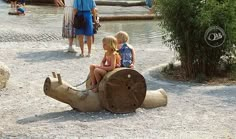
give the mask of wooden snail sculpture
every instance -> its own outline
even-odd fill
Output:
[[[104,109],[114,113],[123,113],[134,112],[137,108],[141,107],[146,108],[153,108],[167,105],[167,97],[166,92],[162,89],[157,90],[153,91],[146,91],[146,83],[144,77],[135,70],[126,68],[118,68],[107,73],[103,78],[98,87],[98,93],[95,93],[90,90],[91,87],[89,78],[86,82],[86,86],[87,90],[82,91],[77,89],[61,79],[61,75],[53,72],[53,77],[47,77],[44,84],[44,90],[45,94],[57,100],[69,104],[73,108],[79,111],[86,112],[91,112],[100,111]]]

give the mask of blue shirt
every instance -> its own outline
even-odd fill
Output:
[[[90,11],[97,6],[96,5],[96,4],[94,0],[74,0],[74,4],[73,7],[79,11]],[[82,8],[82,4],[83,2],[83,6]]]
[[[118,50],[121,57],[121,67],[128,67],[129,68],[132,63],[132,59],[133,55],[132,54],[132,49],[127,45],[129,44],[123,43],[121,48]]]
[[[22,13],[26,12],[25,11],[24,8],[21,7],[16,10]]]

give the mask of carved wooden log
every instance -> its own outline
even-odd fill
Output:
[[[96,0],[96,5],[100,5],[115,6],[123,6],[127,7],[132,6],[144,6],[147,4],[143,1],[110,1]]]
[[[101,101],[101,104],[105,109],[114,113],[124,113],[133,112],[139,107],[140,107],[144,100],[146,93],[146,83],[144,77],[139,73],[135,70],[134,70],[127,68],[117,68],[110,72],[105,75],[99,85],[99,97]],[[90,88],[90,80],[88,80],[85,87]]]
[[[93,93],[92,91],[84,92],[77,90],[70,85],[66,82],[62,80],[60,74],[53,73],[53,77],[47,77],[44,84],[44,90],[45,94],[59,101],[63,102],[80,111],[87,112],[92,112],[99,111],[103,109],[106,109],[112,112],[119,113],[133,112],[136,108],[140,107],[147,108],[153,108],[167,105],[167,97],[166,92],[162,89],[150,91],[146,91],[146,86],[144,78],[140,74],[135,71],[130,69],[120,68],[121,69],[116,69],[106,75],[99,86],[99,93]],[[90,80],[87,80],[86,84],[86,88],[90,88]]]
[[[157,90],[147,91],[146,96],[142,105],[141,106],[141,107],[146,108],[154,108],[164,106],[168,105],[167,104],[167,95],[164,89],[159,89]]]
[[[153,14],[148,14],[146,15],[123,15],[107,16],[100,16],[100,19],[98,20],[103,21],[111,21],[126,20],[152,20],[156,18],[158,18],[159,20],[160,17]]]
[[[154,90],[147,90],[145,98],[141,106],[143,108],[154,108],[159,107],[166,106],[168,102],[167,94],[165,90],[161,88],[162,89]],[[86,83],[86,88],[91,88],[90,83],[91,81],[88,79]]]
[[[80,111],[86,112],[90,112],[99,111],[103,109],[100,104],[100,100],[99,99],[98,94],[94,93],[90,91],[84,92],[77,90],[71,86],[71,85],[66,82],[62,80],[60,74],[57,74],[53,73],[53,78],[51,77],[47,77],[44,84],[44,90],[45,94],[57,100],[65,103],[70,105],[71,107]]]

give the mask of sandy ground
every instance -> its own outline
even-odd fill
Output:
[[[157,66],[164,63],[168,63],[173,58],[173,54],[167,47],[156,47],[148,48],[146,43],[140,44],[136,49],[137,56],[136,68],[146,79],[148,90],[155,90],[163,87],[168,92],[168,105],[164,107],[152,109],[145,109],[141,108],[137,109],[135,113],[123,114],[113,114],[106,111],[90,113],[84,113],[75,111],[69,106],[46,96],[43,91],[43,84],[45,79],[53,71],[61,73],[63,79],[74,85],[83,81],[88,74],[88,67],[90,63],[96,63],[100,60],[103,53],[99,39],[104,35],[109,34],[105,25],[97,36],[98,40],[93,48],[93,55],[89,58],[81,58],[76,54],[65,53],[64,51],[66,44],[66,40],[39,41],[11,42],[7,41],[0,42],[0,61],[5,63],[11,70],[11,76],[6,88],[0,90],[0,138],[35,138],[39,139],[56,138],[154,138],[193,139],[216,139],[220,138],[231,139],[236,138],[236,86],[226,86],[222,85],[216,86],[208,86],[200,84],[185,84],[178,82],[174,82],[158,80],[158,76]],[[13,29],[12,24],[0,23],[1,31],[11,30],[11,32],[50,32],[47,30],[39,30],[39,28],[32,26],[29,27],[20,25],[15,25]],[[57,34],[60,30],[53,28],[51,30]],[[157,45],[160,40],[156,40]]]

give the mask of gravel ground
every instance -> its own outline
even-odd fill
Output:
[[[22,24],[14,24],[23,19],[16,17],[10,17],[13,22],[9,22],[6,15],[0,14],[4,20],[0,24],[0,37],[2,37],[2,32],[8,31],[10,35],[3,37],[0,43],[0,61],[5,63],[11,70],[11,76],[6,88],[0,90],[0,138],[35,138],[39,139],[56,138],[138,138],[161,138],[212,139],[231,139],[236,138],[236,86],[227,86],[223,85],[213,86],[209,86],[202,84],[195,84],[165,81],[166,80],[158,80],[158,65],[172,61],[173,53],[169,49],[163,46],[155,47],[151,45],[160,45],[160,39],[153,38],[149,43],[144,40],[145,38],[149,39],[153,36],[141,36],[144,43],[133,41],[137,55],[136,70],[143,74],[146,80],[148,90],[155,90],[163,87],[167,92],[168,96],[168,106],[152,109],[145,109],[141,108],[137,109],[135,113],[123,114],[115,114],[105,111],[90,113],[84,113],[75,111],[69,106],[46,96],[43,91],[43,84],[45,79],[53,71],[61,73],[63,79],[73,85],[82,82],[88,74],[88,65],[91,63],[97,63],[103,54],[101,43],[101,38],[105,35],[112,34],[118,30],[109,29],[110,23],[105,23],[96,37],[97,39],[93,48],[93,55],[89,58],[81,58],[76,54],[65,53],[66,40],[58,39],[58,35],[61,24],[61,15],[57,15],[57,20],[51,19],[51,22],[42,23],[40,30],[40,24],[33,26],[26,26]],[[30,38],[23,41],[13,41],[14,34],[21,33],[36,34],[36,39],[38,34],[46,34],[46,36],[54,36],[56,39],[46,40],[41,40],[28,41],[32,39]],[[120,24],[112,23],[111,24],[119,26],[118,29],[124,29]],[[131,29],[129,33],[131,35],[137,31]],[[120,23],[128,25],[125,21]],[[146,26],[150,22],[145,22]],[[132,26],[138,25],[138,22]],[[135,40],[135,37],[130,38]],[[28,17],[33,16],[29,14]]]

